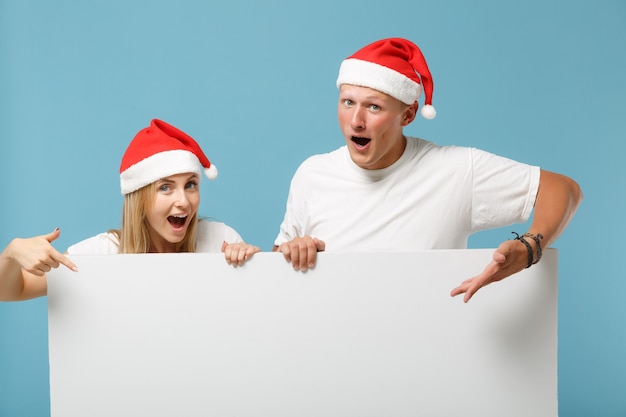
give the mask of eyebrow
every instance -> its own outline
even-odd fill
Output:
[[[165,177],[158,180],[158,183],[172,183],[175,181],[169,177]],[[198,174],[194,173],[193,173],[185,180],[188,181],[193,179],[197,179],[199,178]]]
[[[371,93],[364,95],[357,99],[354,94],[350,92],[341,92],[339,96],[342,100],[349,99],[355,101],[363,101],[367,102],[376,100],[377,101],[385,101],[388,96],[381,92]]]

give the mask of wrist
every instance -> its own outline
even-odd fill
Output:
[[[541,241],[544,237],[540,232],[536,235],[532,233],[527,232],[522,235],[523,238],[528,238],[532,240],[535,244],[535,255],[533,263],[534,264],[538,263],[542,256],[542,250]]]
[[[16,244],[18,240],[18,238],[14,238],[4,249],[1,253],[0,251],[0,257],[3,258],[14,261],[15,259],[13,253],[14,252],[13,248]]]
[[[521,235],[515,232],[511,232],[517,236],[513,239],[520,241],[525,247],[527,251],[527,264],[526,268],[528,268],[534,264],[538,263],[542,256],[541,238],[543,240],[543,235],[539,233],[536,235],[528,232]]]

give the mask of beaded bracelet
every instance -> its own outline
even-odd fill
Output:
[[[532,263],[534,264],[538,263],[542,256],[542,250],[541,246],[540,239],[543,239],[545,237],[543,235],[539,233],[540,234],[535,235],[531,233],[525,233],[521,236],[524,237],[528,237],[532,238],[535,242],[537,246],[537,259]]]
[[[518,240],[522,242],[526,247],[528,252],[528,260],[526,268],[528,268],[533,265],[533,259],[534,257],[532,248],[529,243],[525,240],[524,235],[521,235],[521,236],[517,233],[515,232],[511,232],[517,236],[514,240]]]

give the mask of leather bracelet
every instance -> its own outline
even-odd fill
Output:
[[[542,256],[542,249],[540,241],[540,239],[543,239],[544,237],[543,235],[539,233],[540,234],[535,235],[531,233],[525,233],[521,236],[524,237],[528,237],[532,238],[535,242],[537,246],[537,259],[532,263],[534,264],[538,263]]]
[[[534,257],[533,250],[530,244],[525,240],[524,235],[521,235],[521,236],[517,233],[515,232],[511,232],[516,235],[515,239],[513,240],[518,240],[520,241],[526,246],[528,254],[528,260],[526,268],[528,268],[533,265],[533,261]]]

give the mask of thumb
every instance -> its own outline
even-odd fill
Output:
[[[507,258],[511,253],[512,249],[511,248],[511,242],[510,240],[500,244],[493,254],[493,261],[498,264],[501,264],[505,262]]]
[[[495,251],[493,255],[493,261],[500,264],[505,262],[506,259],[506,255],[498,251]]]
[[[225,252],[225,250],[228,244],[226,241],[223,241],[221,248],[221,252]]]
[[[57,226],[52,232],[42,236],[45,238],[50,243],[57,239],[60,235],[60,230]]]

